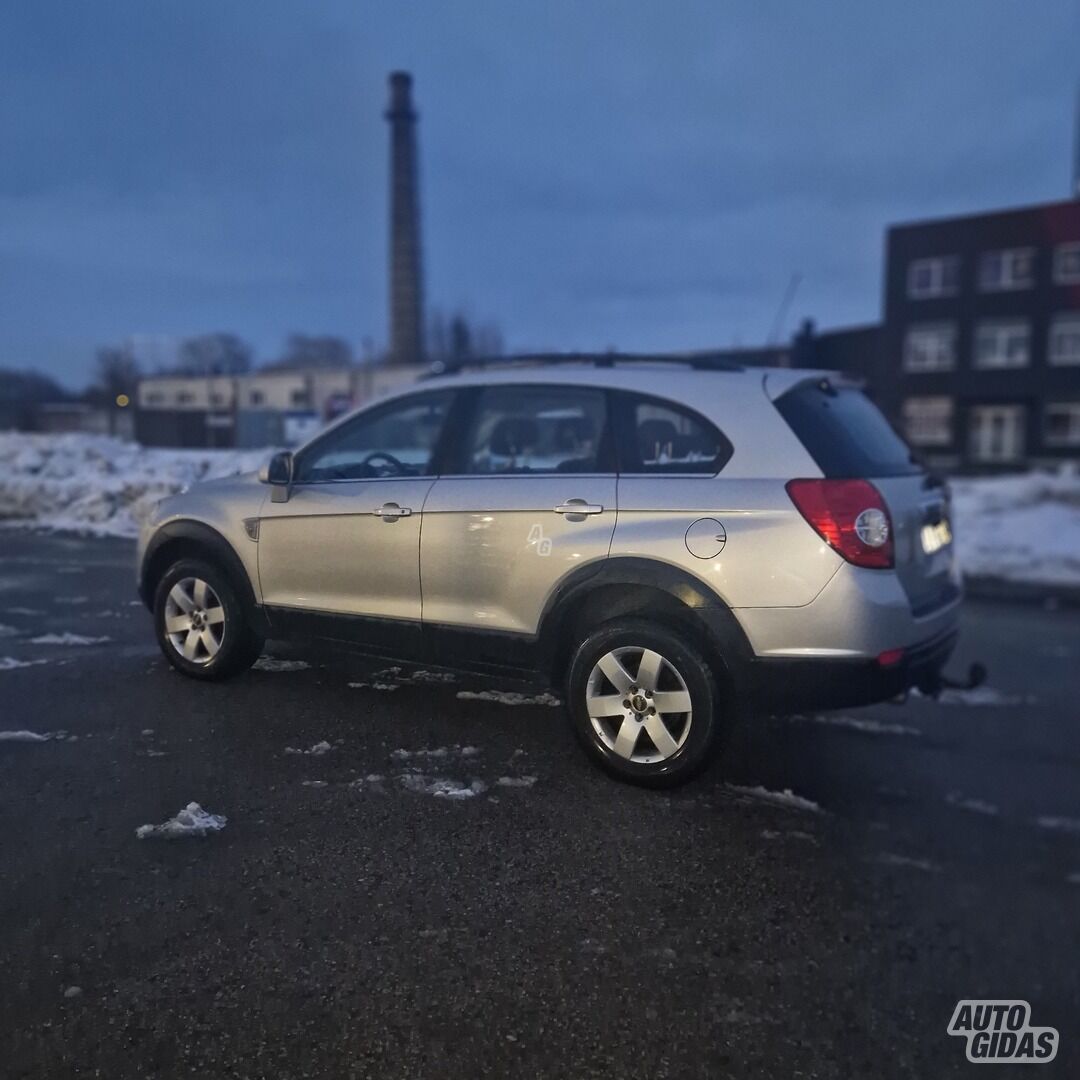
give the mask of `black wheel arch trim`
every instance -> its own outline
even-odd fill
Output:
[[[157,530],[146,548],[139,571],[138,589],[140,597],[148,608],[152,608],[156,583],[148,581],[148,575],[159,554],[166,545],[179,541],[187,541],[205,550],[210,557],[219,560],[235,586],[250,617],[260,624],[264,622],[249,576],[243,562],[233,546],[220,532],[205,523],[188,519],[181,519],[166,523]]]
[[[713,648],[729,669],[739,662],[749,663],[755,656],[746,635],[733,613],[720,597],[686,571],[667,563],[639,556],[614,556],[577,568],[558,582],[545,603],[538,625],[538,636],[542,656],[546,659],[555,656],[566,616],[593,591],[606,586],[638,586],[664,592],[676,600],[700,621]]]

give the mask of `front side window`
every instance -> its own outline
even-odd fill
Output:
[[[907,331],[904,342],[903,365],[907,372],[926,372],[949,371],[954,370],[956,355],[956,326],[951,323],[937,323],[914,326]]]
[[[1080,283],[1080,242],[1071,242],[1056,246],[1054,257],[1054,281],[1058,284],[1071,284]]]
[[[1030,327],[1027,322],[1019,320],[981,322],[977,327],[975,338],[975,367],[982,369],[1019,368],[1028,366],[1030,361]]]
[[[1034,281],[1034,259],[1035,253],[1033,248],[1015,248],[984,252],[980,259],[979,266],[979,278],[980,288],[984,291],[998,291],[1030,288]]]
[[[450,391],[437,391],[413,396],[370,410],[330,432],[298,454],[295,469],[295,480],[300,483],[313,483],[398,477],[432,476],[434,451],[442,431],[452,395]]]
[[[1080,447],[1080,402],[1047,403],[1044,416],[1044,441],[1047,446],[1062,447]]]
[[[585,387],[509,385],[485,388],[480,393],[464,444],[464,472],[474,475],[522,475],[564,473],[593,473],[605,471],[602,459],[606,425],[606,398],[603,390]]]
[[[959,257],[950,255],[918,259],[911,262],[908,269],[908,294],[911,299],[924,299],[954,295],[958,292],[959,282]]]
[[[1056,316],[1051,323],[1049,342],[1049,360],[1052,365],[1061,366],[1069,366],[1080,365],[1080,313],[1070,313]]]
[[[628,473],[657,473],[714,475],[720,471],[733,453],[729,440],[710,422],[698,414],[666,401],[635,395],[624,395],[623,399],[629,406],[628,438],[624,440],[621,470]]]

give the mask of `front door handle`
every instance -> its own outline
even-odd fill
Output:
[[[593,515],[602,513],[604,509],[602,505],[589,503],[582,499],[571,499],[566,502],[559,505],[554,508],[554,512],[565,515]]]
[[[396,502],[387,502],[373,511],[374,515],[380,517],[385,521],[390,522],[395,521],[401,518],[410,516],[413,512],[411,508],[399,506]]]

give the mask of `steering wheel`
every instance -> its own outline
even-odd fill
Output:
[[[394,475],[403,475],[406,471],[404,464],[391,454],[383,451],[373,451],[364,458],[361,463],[361,468],[366,469],[376,461],[380,460],[392,467],[395,471]]]

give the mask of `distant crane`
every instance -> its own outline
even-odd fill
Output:
[[[773,346],[778,345],[789,310],[802,279],[801,273],[793,272],[783,295],[772,326],[766,341],[766,346]]]

